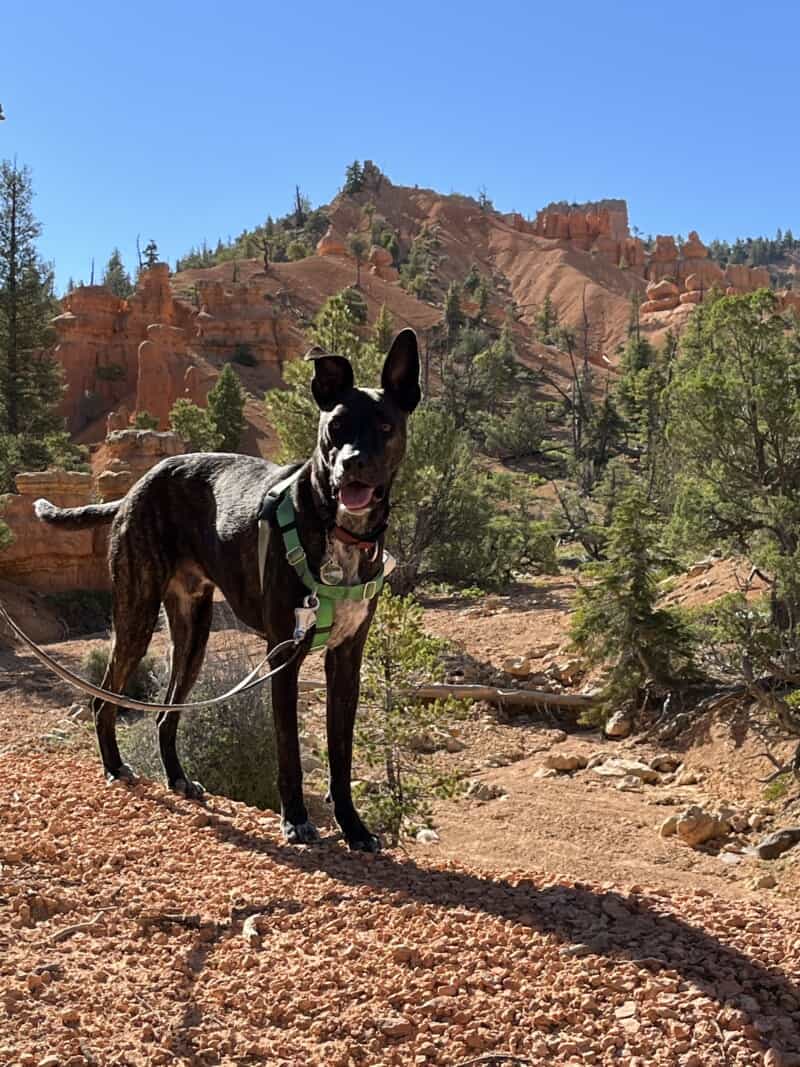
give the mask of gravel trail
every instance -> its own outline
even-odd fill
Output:
[[[331,836],[312,849],[282,846],[275,816],[215,797],[204,806],[174,797],[158,784],[106,787],[89,758],[45,754],[0,759],[0,1063],[32,1067],[180,1064],[369,1065],[455,1065],[501,1049],[535,1064],[682,1065],[800,1065],[800,922],[782,905],[716,900],[707,891],[668,895],[645,888],[568,884],[529,870],[494,874],[388,852],[374,858],[349,853]]]

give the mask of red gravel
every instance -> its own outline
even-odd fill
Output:
[[[5,1065],[220,1064],[326,1065],[457,1064],[489,1051],[507,1050],[536,1064],[717,1065],[800,1064],[800,924],[789,912],[754,901],[731,903],[695,891],[682,896],[545,881],[535,870],[488,876],[476,870],[411,860],[399,852],[370,857],[349,853],[331,837],[315,848],[282,847],[275,816],[212,797],[206,807],[174,797],[158,784],[106,787],[89,759],[42,754],[23,761],[15,755],[0,759],[0,1063]],[[244,919],[259,915],[243,936]]]

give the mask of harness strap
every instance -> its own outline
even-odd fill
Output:
[[[364,583],[350,586],[344,585],[327,585],[319,581],[312,572],[308,564],[305,551],[300,541],[297,529],[295,510],[290,497],[287,493],[281,500],[277,510],[277,523],[283,537],[287,560],[308,590],[323,600],[339,601],[343,600],[362,601],[371,599],[379,593],[384,581],[383,567],[376,578]]]
[[[291,487],[297,479],[302,469],[302,465],[279,482],[269,490],[259,512],[258,525],[258,563],[260,587],[263,595],[264,589],[264,572],[270,532],[270,520],[279,502]]]
[[[264,589],[264,570],[270,531],[270,518],[266,516],[271,511],[282,537],[287,560],[310,594],[317,597],[319,602],[311,646],[311,650],[323,647],[327,643],[334,623],[336,604],[341,601],[365,602],[379,595],[384,583],[385,573],[383,565],[375,578],[356,585],[325,585],[311,570],[297,530],[297,518],[290,491],[299,474],[299,469],[267,491],[267,498],[259,516],[259,575],[262,593]]]

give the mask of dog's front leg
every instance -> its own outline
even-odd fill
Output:
[[[302,777],[298,732],[297,705],[299,664],[291,664],[276,675],[272,682],[272,698],[278,761],[278,783],[281,802],[281,827],[287,842],[293,844],[309,843],[320,838],[317,829],[309,819],[303,796]]]
[[[330,769],[330,796],[334,806],[335,817],[351,850],[375,852],[380,849],[380,840],[368,830],[354,807],[351,791],[353,735],[359,695],[361,661],[368,627],[363,627],[363,633],[327,651],[325,661],[327,688],[327,738]]]

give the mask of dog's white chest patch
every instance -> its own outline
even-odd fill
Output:
[[[355,634],[366,618],[369,608],[369,601],[336,601],[333,627],[327,642],[328,647],[335,647]],[[333,540],[333,556],[342,568],[343,574],[342,584],[350,585],[358,583],[359,549],[344,544],[337,540]]]

